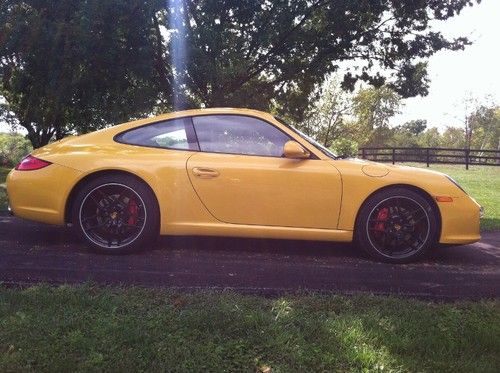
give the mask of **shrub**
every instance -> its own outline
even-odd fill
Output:
[[[0,166],[8,167],[12,167],[16,165],[23,157],[32,151],[32,147],[29,141],[21,135],[16,133],[0,133]]]
[[[338,155],[342,156],[353,157],[357,155],[358,151],[358,143],[355,141],[347,139],[343,138],[345,139],[338,139],[334,141],[331,147],[334,152]]]

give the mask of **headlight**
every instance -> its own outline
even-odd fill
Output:
[[[457,187],[466,194],[468,194],[454,179],[447,175],[445,175],[448,180],[450,181]]]

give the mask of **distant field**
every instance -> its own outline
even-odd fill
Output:
[[[447,174],[453,178],[473,197],[485,208],[485,217],[481,223],[482,230],[500,230],[500,167],[490,166],[473,166],[467,171],[464,165],[431,165],[428,169],[439,171]],[[405,165],[426,168],[424,164],[413,164],[405,163]]]

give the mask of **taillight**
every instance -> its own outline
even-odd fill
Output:
[[[37,158],[32,156],[33,155],[29,155],[22,159],[22,160],[16,167],[15,169],[19,171],[26,171],[37,170],[48,166],[52,163]]]

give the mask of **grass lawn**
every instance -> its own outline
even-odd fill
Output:
[[[271,368],[273,372],[342,371],[408,371],[497,372],[500,364],[500,301],[446,304],[372,296],[326,296],[310,294],[273,299],[222,292],[205,292],[185,294],[164,290],[101,288],[86,285],[79,287],[34,287],[22,290],[0,288],[0,371],[198,371],[231,372],[235,371],[258,372]]]
[[[7,208],[7,203],[8,205],[5,186],[5,182],[7,175],[10,171],[10,168],[0,167],[0,211],[8,209]]]
[[[439,171],[447,174],[453,178],[473,197],[485,208],[485,218],[482,219],[481,224],[482,230],[500,230],[500,167],[492,166],[471,166],[467,171],[464,165],[431,165],[429,169]],[[423,164],[404,164],[418,167],[427,168]]]

